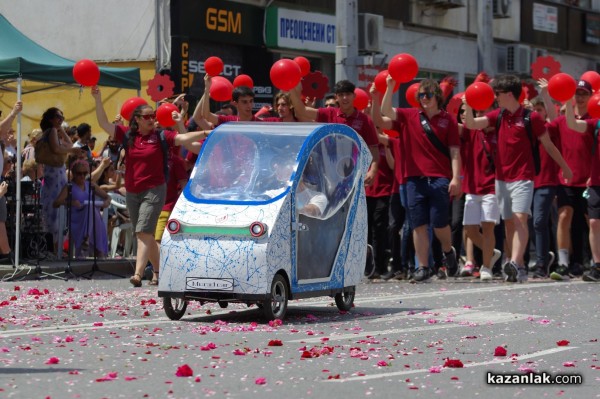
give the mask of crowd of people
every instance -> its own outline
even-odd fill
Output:
[[[43,228],[53,236],[57,256],[61,256],[58,207],[65,205],[70,208],[72,239],[69,246],[75,256],[107,256],[111,224],[124,217],[132,223],[137,242],[136,265],[130,284],[139,288],[146,265],[153,265],[152,285],[159,284],[159,244],[169,215],[186,183],[203,141],[216,126],[233,121],[343,123],[353,128],[364,140],[374,158],[365,178],[369,226],[368,240],[375,270],[369,279],[407,279],[419,283],[437,275],[439,279],[476,276],[483,281],[502,276],[508,282],[526,282],[529,277],[562,280],[582,275],[585,281],[600,281],[600,152],[597,141],[598,121],[587,114],[587,103],[593,91],[589,82],[580,81],[573,101],[563,105],[559,113],[548,94],[546,81],[540,81],[540,96],[521,104],[521,79],[510,75],[497,76],[491,83],[497,99],[489,109],[475,111],[464,100],[455,116],[444,109],[448,101],[436,80],[422,79],[416,94],[419,108],[392,108],[392,97],[396,82],[389,76],[385,94],[371,86],[371,103],[365,111],[354,108],[355,84],[346,80],[338,81],[321,108],[301,96],[301,83],[291,91],[276,94],[272,109],[254,114],[254,91],[241,85],[233,90],[231,102],[212,113],[208,96],[213,78],[205,75],[205,92],[189,119],[183,94],[172,100],[181,110],[173,113],[174,128],[159,127],[153,107],[144,104],[134,110],[127,125],[121,115],[110,121],[104,109],[99,88],[92,88],[98,125],[108,134],[108,141],[95,153],[96,140],[88,122],[70,128],[60,108],[49,108],[42,116],[39,129],[32,130],[22,151],[22,179],[40,182]],[[17,145],[10,127],[24,105],[18,101],[0,126],[4,178],[13,172]],[[6,183],[0,184],[0,263],[14,263],[6,232]],[[111,214],[108,232],[100,213],[109,211],[110,195],[124,195],[128,214]],[[35,148],[47,148],[65,159],[62,163],[52,165],[39,163]],[[535,247],[535,258],[530,260],[530,243]]]

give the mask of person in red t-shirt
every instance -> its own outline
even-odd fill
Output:
[[[498,145],[494,160],[496,167],[496,190],[502,217],[505,222],[507,243],[511,253],[511,260],[504,265],[507,282],[526,282],[528,277],[524,261],[524,252],[529,239],[528,224],[533,197],[535,170],[532,152],[532,145],[525,126],[524,109],[519,102],[522,87],[521,80],[513,75],[501,75],[494,80],[492,85],[500,108],[474,119],[471,108],[467,103],[465,126],[470,129],[484,129],[490,126],[494,127],[502,112],[502,124],[496,133]],[[572,173],[569,167],[551,140],[545,128],[545,121],[537,112],[531,112],[531,128],[534,139],[540,141],[550,157],[556,161],[562,169],[564,179],[570,180]]]
[[[368,241],[372,246],[374,250],[375,266],[375,273],[369,277],[373,279],[380,277],[384,279],[390,279],[395,273],[388,273],[387,266],[386,252],[389,247],[388,229],[389,221],[389,206],[394,180],[394,172],[390,167],[386,158],[386,148],[383,144],[379,144],[379,154],[380,160],[378,166],[378,173],[375,180],[371,186],[366,187],[366,193],[369,233],[368,234]]]
[[[500,251],[495,248],[496,243],[494,231],[495,225],[500,222],[500,215],[497,198],[495,192],[495,166],[493,162],[493,155],[496,145],[495,141],[494,128],[488,128],[484,130],[471,130],[464,127],[463,123],[466,118],[465,111],[466,106],[464,102],[459,109],[461,145],[462,175],[463,176],[462,187],[465,194],[464,212],[462,221],[466,235],[476,246],[482,250],[483,258],[483,263],[480,270],[480,281],[492,280],[492,268],[501,255]],[[473,266],[468,270],[468,261],[463,270],[472,271]],[[483,111],[478,111],[478,115],[485,115]]]
[[[137,239],[137,248],[135,273],[129,280],[134,287],[141,287],[141,276],[149,259],[154,268],[155,277],[158,273],[159,260],[159,249],[154,237],[157,222],[162,208],[165,202],[166,190],[164,167],[164,156],[158,133],[155,127],[156,114],[150,105],[141,105],[134,110],[130,120],[130,126],[117,125],[109,122],[102,103],[100,90],[96,87],[92,87],[92,95],[95,100],[97,120],[99,124],[108,134],[110,139],[114,139],[121,144],[129,131],[129,137],[125,154],[126,169],[125,174],[126,201],[127,206]],[[180,113],[173,112],[173,118],[176,122],[176,127],[179,133],[168,130],[163,130],[168,147],[186,145],[208,135],[208,131],[200,131],[187,133]]]
[[[591,175],[588,181],[588,210],[590,231],[589,236],[590,245],[594,264],[592,268],[583,274],[583,280],[591,282],[600,282],[600,144],[600,140],[597,135],[600,124],[600,119],[575,120],[573,106],[567,106],[565,115],[567,122],[569,128],[592,138],[592,144],[590,152],[592,154],[591,169]]]
[[[354,95],[355,85],[347,80],[343,80],[336,83],[334,90],[339,107],[329,107],[316,109],[305,105],[301,98],[302,86],[300,82],[290,93],[290,96],[295,112],[297,119],[304,121],[314,121],[324,123],[336,123],[345,124],[355,130],[363,139],[369,147],[372,158],[371,165],[365,177],[364,181],[365,187],[372,184],[377,174],[379,158],[379,141],[373,122],[369,116],[364,113],[357,110],[354,106],[355,93]]]
[[[458,269],[455,249],[451,246],[451,232],[449,222],[450,197],[458,197],[461,193],[459,139],[457,122],[449,113],[439,108],[443,101],[443,95],[438,83],[430,79],[426,79],[421,82],[418,89],[418,97],[420,108],[403,109],[399,108],[393,109],[391,101],[395,81],[388,75],[387,88],[381,106],[382,117],[373,115],[379,127],[399,131],[402,138],[403,153],[408,155],[403,158],[404,177],[406,181],[407,200],[416,253],[420,265],[413,275],[413,281],[426,281],[431,275],[429,264],[429,224],[433,226],[434,233],[440,242],[444,253],[443,265],[438,269],[438,277],[456,276]],[[448,150],[447,156],[429,139],[424,127],[425,123],[430,127],[439,144]]]
[[[589,135],[583,135],[568,128],[565,116],[561,115],[548,125],[549,132],[555,132],[559,137],[561,145],[561,153],[573,171],[573,179],[568,183],[562,183],[558,188],[557,194],[558,214],[557,243],[558,253],[558,267],[551,273],[550,278],[561,281],[569,278],[569,274],[576,275],[581,275],[583,271],[581,266],[583,262],[583,233],[585,229],[587,209],[586,199],[582,196],[591,173],[592,155],[589,150],[593,144],[593,137]],[[575,94],[576,118],[583,120],[591,118],[587,112],[587,105],[592,93],[592,87],[590,83],[583,80],[579,80]],[[571,263],[568,255],[571,254]]]
[[[216,127],[222,123],[239,121],[244,122],[279,122],[280,118],[258,118],[253,114],[254,100],[255,95],[253,90],[249,87],[245,86],[239,86],[233,89],[232,96],[232,102],[237,110],[237,115],[219,115],[210,112],[210,105],[209,94],[212,83],[212,77],[206,73],[204,78],[205,84],[205,90],[194,112],[192,117],[196,123],[200,124],[206,121],[210,123]]]

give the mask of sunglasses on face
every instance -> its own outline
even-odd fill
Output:
[[[431,99],[434,95],[433,93],[429,92],[422,92],[418,93],[418,98],[421,99]]]
[[[56,117],[55,118],[62,120],[66,119],[64,117],[64,115],[58,114],[54,116]]]
[[[85,176],[89,173],[86,171],[77,171],[73,173],[75,174],[73,175],[80,176]]]
[[[145,120],[152,120],[156,119],[156,114],[154,113],[150,114],[142,115],[139,116]]]
[[[495,95],[498,96],[500,94],[504,94],[509,92],[505,91],[496,90],[495,92],[494,90]]]

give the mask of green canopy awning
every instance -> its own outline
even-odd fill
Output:
[[[75,62],[57,55],[46,49],[30,39],[12,25],[4,16],[0,14],[0,83],[7,81],[15,80],[20,77],[25,80],[54,83],[76,84],[72,74],[72,70]],[[122,68],[100,67],[101,75],[99,85],[104,86],[140,90],[141,88],[139,68]]]

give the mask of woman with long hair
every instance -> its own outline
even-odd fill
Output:
[[[59,230],[58,209],[53,206],[54,201],[67,181],[65,165],[57,166],[44,165],[44,171],[43,182],[40,194],[45,231],[53,234],[54,246],[57,250],[57,255],[59,254],[58,243]],[[62,111],[54,106],[45,111],[40,122],[40,128],[44,132],[40,140],[47,140],[50,148],[54,153],[63,154],[78,154],[81,150],[72,146],[71,140],[62,126],[64,120],[64,116]]]
[[[130,119],[129,127],[110,123],[102,104],[100,90],[95,86],[91,91],[96,103],[96,114],[99,125],[109,134],[109,140],[114,140],[125,145],[125,177],[126,203],[137,240],[136,266],[134,274],[129,280],[134,287],[140,287],[142,275],[148,261],[153,265],[154,281],[158,281],[159,267],[159,249],[154,237],[157,222],[166,198],[166,181],[164,161],[168,155],[163,153],[160,131],[156,127],[156,114],[150,105],[141,105],[134,110]],[[206,138],[208,131],[186,132],[181,115],[177,112],[173,112],[172,116],[179,134],[175,131],[163,130],[164,138],[169,148],[181,145],[187,145],[202,138]]]

